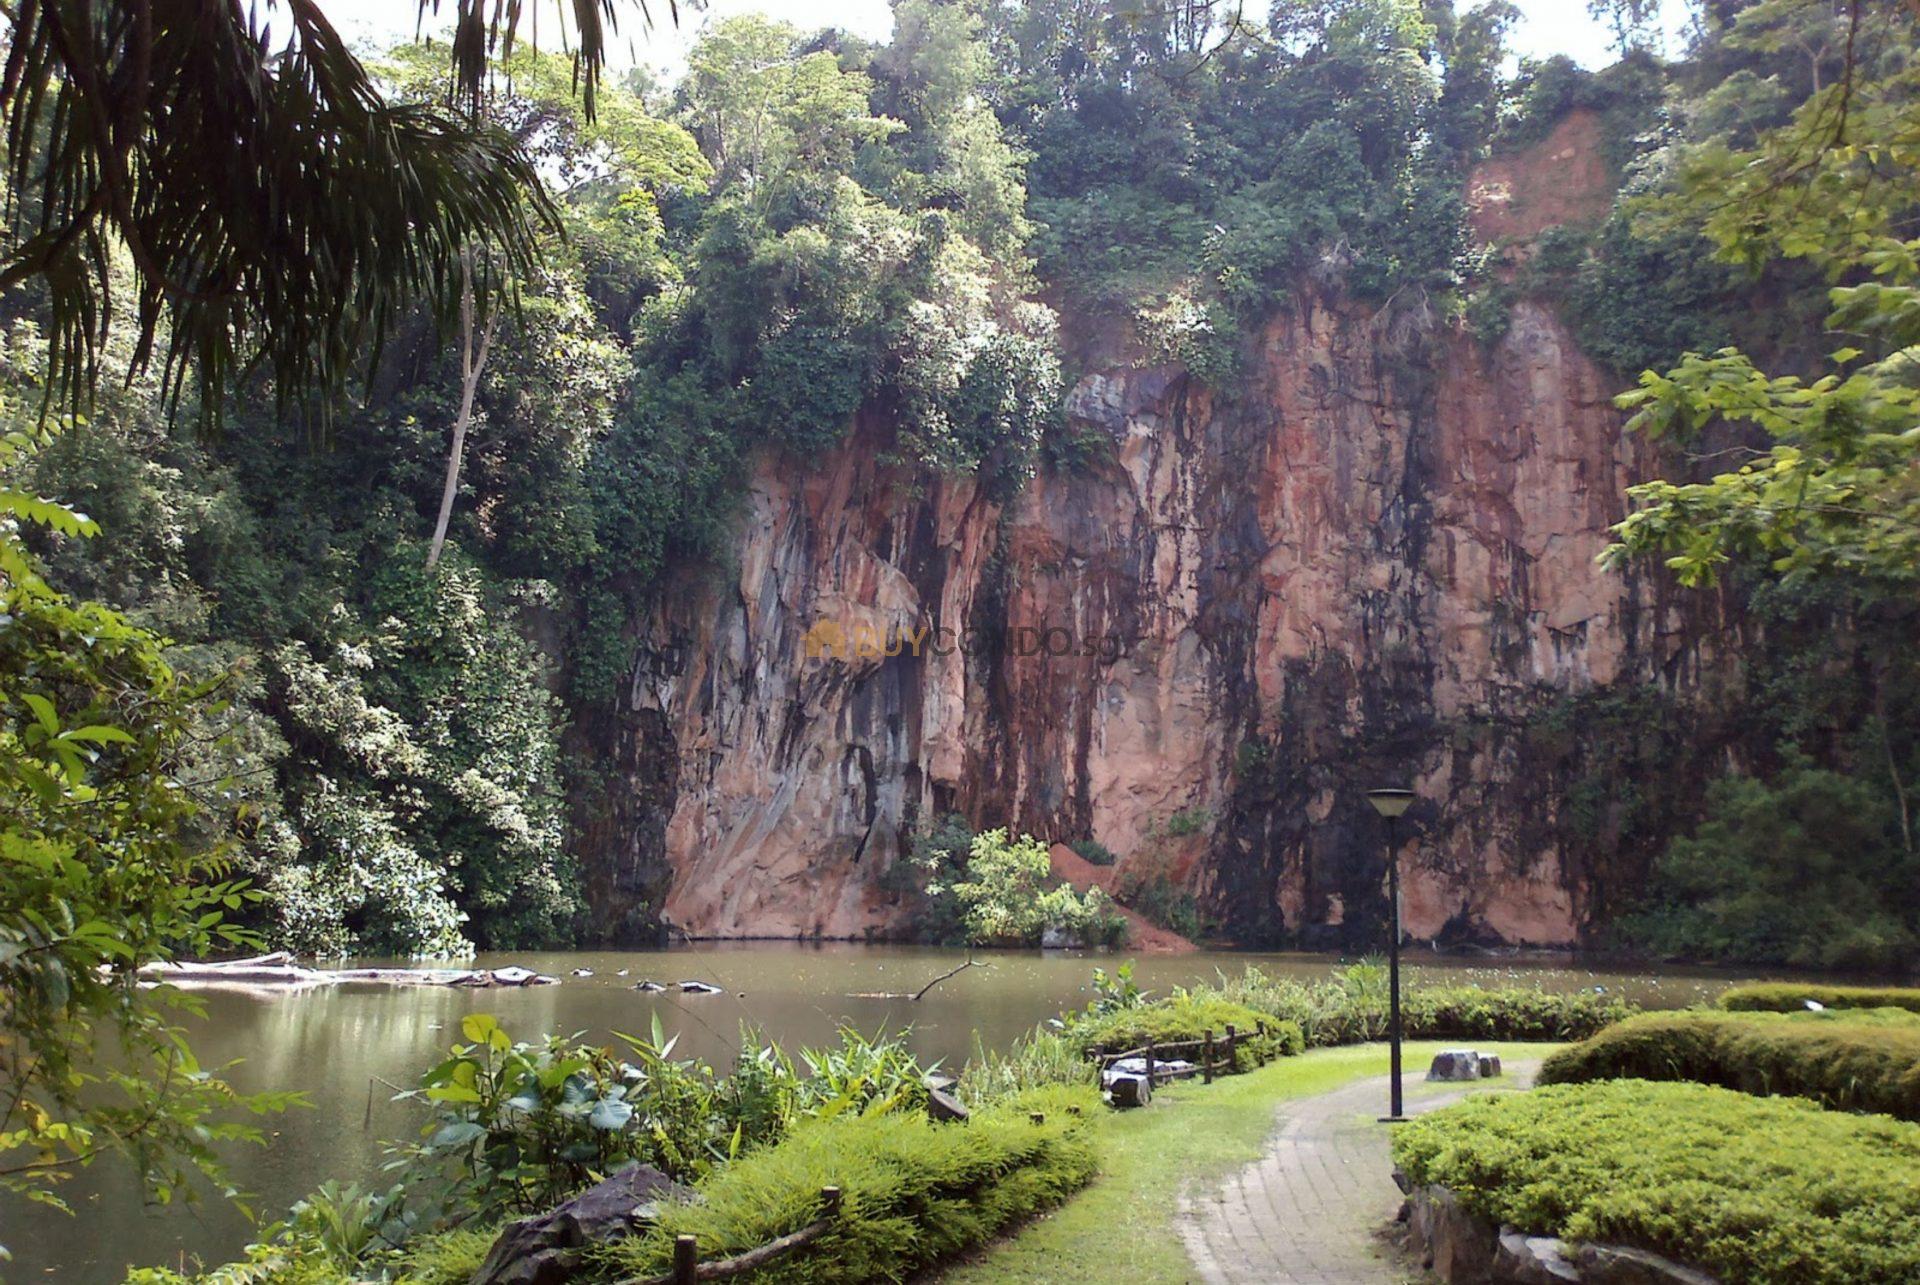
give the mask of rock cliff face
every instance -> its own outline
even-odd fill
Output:
[[[1597,874],[1569,851],[1553,785],[1526,758],[1528,720],[1565,695],[1624,681],[1685,681],[1702,637],[1646,583],[1594,568],[1627,483],[1649,467],[1607,400],[1612,389],[1547,311],[1523,303],[1496,348],[1310,295],[1270,324],[1230,401],[1172,369],[1111,365],[1083,377],[1069,403],[1078,427],[1110,441],[1108,457],[1084,469],[1043,474],[1004,504],[968,480],[920,477],[886,464],[886,426],[864,421],[843,447],[817,462],[765,457],[754,475],[735,570],[687,573],[667,588],[642,641],[627,701],[633,722],[619,765],[648,784],[603,872],[602,908],[630,902],[636,881],[667,881],[666,918],[694,936],[882,935],[899,929],[905,906],[879,883],[918,821],[947,810],[1065,840],[1092,834],[1123,855],[1154,849],[1229,930],[1248,941],[1363,942],[1379,923],[1380,835],[1362,792],[1375,782],[1410,778],[1423,797],[1408,854],[1406,925],[1412,936],[1566,945],[1579,937]]]
[[[1566,778],[1540,763],[1538,725],[1585,691],[1646,683],[1685,689],[1711,660],[1711,632],[1648,582],[1595,568],[1627,486],[1653,465],[1608,401],[1617,381],[1587,362],[1549,310],[1521,303],[1506,336],[1490,350],[1414,311],[1375,312],[1308,288],[1260,336],[1229,396],[1182,373],[1092,351],[1069,403],[1075,427],[1111,446],[1083,468],[1045,472],[1002,502],[973,481],[917,475],[886,463],[888,426],[869,419],[824,459],[758,461],[734,568],[687,572],[666,586],[642,637],[610,768],[634,786],[599,836],[595,898],[610,931],[637,897],[661,893],[670,924],[695,936],[886,935],[900,930],[908,906],[881,881],[917,824],[947,810],[1062,841],[1093,835],[1127,859],[1160,861],[1239,940],[1356,947],[1380,940],[1382,835],[1364,789],[1406,779],[1421,793],[1406,847],[1406,929],[1416,938],[1557,945],[1577,942],[1608,886],[1634,874],[1569,815]]]

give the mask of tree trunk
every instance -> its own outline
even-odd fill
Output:
[[[458,488],[466,434],[470,424],[478,384],[487,359],[498,318],[497,311],[488,316],[476,350],[474,336],[474,298],[470,250],[462,253],[463,287],[460,310],[461,326],[461,396],[454,425],[442,495],[426,564],[429,569],[436,566],[442,553]]]

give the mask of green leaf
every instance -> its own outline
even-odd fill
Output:
[[[33,713],[39,725],[50,736],[59,735],[60,727],[54,706],[46,697],[33,693],[23,693],[21,699]]]

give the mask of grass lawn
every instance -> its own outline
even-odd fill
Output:
[[[1181,1285],[1194,1275],[1175,1226],[1178,1194],[1185,1184],[1211,1184],[1259,1157],[1272,1130],[1277,1102],[1327,1093],[1355,1080],[1387,1074],[1389,1053],[1384,1043],[1313,1051],[1274,1062],[1248,1075],[1223,1078],[1210,1087],[1193,1080],[1158,1090],[1150,1108],[1103,1115],[1095,1134],[1102,1172],[1089,1187],[1064,1205],[936,1277],[945,1285],[1070,1285],[1075,1282]],[[1409,1098],[1425,1093],[1422,1077],[1433,1053],[1463,1041],[1409,1043],[1406,1047]],[[1499,1051],[1508,1062],[1541,1056],[1559,1045],[1479,1043],[1483,1051]]]

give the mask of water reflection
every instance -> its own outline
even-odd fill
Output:
[[[313,1105],[273,1121],[271,1146],[238,1152],[232,1173],[268,1219],[327,1177],[379,1181],[382,1141],[411,1133],[419,1109],[390,1099],[456,1037],[462,1015],[491,1012],[519,1039],[555,1032],[605,1038],[615,1031],[646,1032],[656,1014],[666,1032],[680,1035],[680,1052],[723,1064],[732,1056],[742,1022],[791,1048],[830,1041],[844,1023],[868,1032],[905,1029],[918,1057],[956,1064],[965,1058],[976,1030],[988,1044],[1003,1044],[1062,1008],[1086,1002],[1093,964],[1113,961],[1071,952],[993,955],[991,969],[971,969],[938,986],[917,1004],[875,993],[910,994],[958,961],[955,952],[924,948],[747,943],[667,952],[591,952],[482,958],[482,965],[524,964],[564,979],[557,987],[478,991],[450,988],[335,987],[273,995],[209,993],[206,1019],[191,1024],[195,1050],[209,1066],[239,1060],[230,1075],[244,1090],[299,1088]],[[7,1280],[117,1281],[129,1263],[179,1265],[195,1253],[213,1262],[234,1256],[249,1237],[249,1224],[232,1206],[211,1198],[196,1208],[141,1210],[137,1191],[117,1167],[82,1174],[66,1191],[79,1216],[70,1219],[0,1197],[0,1239],[16,1252]],[[1413,979],[1539,984],[1556,990],[1601,986],[1655,1007],[1684,1007],[1737,980],[1723,973],[1620,974],[1542,962],[1435,960],[1413,966]],[[1137,979],[1157,992],[1257,962],[1273,973],[1317,981],[1339,962],[1325,956],[1202,954],[1138,960]],[[645,977],[669,983],[694,977],[723,987],[720,996],[642,995],[631,988]]]

